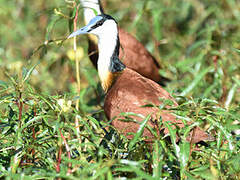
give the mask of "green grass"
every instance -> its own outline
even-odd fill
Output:
[[[240,179],[240,145],[239,136],[232,134],[234,130],[240,129],[236,122],[240,122],[240,33],[240,5],[237,0],[186,1],[180,0],[159,0],[103,1],[105,11],[117,19],[119,24],[141,41],[157,59],[164,69],[159,72],[173,80],[166,88],[177,100],[179,104],[178,108],[173,108],[173,113],[185,123],[189,121],[193,122],[192,126],[173,130],[167,123],[163,125],[169,129],[170,133],[168,137],[163,136],[158,138],[151,147],[143,141],[141,128],[132,140],[128,140],[114,129],[108,129],[110,123],[106,119],[102,108],[103,102],[102,92],[98,80],[97,73],[89,61],[87,55],[87,42],[85,36],[79,37],[77,43],[78,48],[84,50],[80,62],[81,91],[78,95],[75,62],[72,54],[73,44],[72,40],[63,41],[73,28],[73,20],[76,10],[70,2],[53,0],[37,1],[19,1],[0,1],[0,103],[0,177],[4,179],[52,179],[56,178],[71,179],[115,179],[123,177],[138,179],[180,178],[185,179]],[[199,125],[217,139],[204,145],[191,145],[185,140],[191,128]],[[82,8],[79,8],[78,27],[83,26]],[[79,121],[80,133],[75,126],[76,117]],[[176,135],[182,137],[179,143],[174,142]],[[146,126],[147,116],[143,121],[142,129]],[[79,111],[75,106],[79,101]]]

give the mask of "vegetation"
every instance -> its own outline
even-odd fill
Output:
[[[105,117],[102,109],[103,99],[103,93],[98,82],[97,73],[88,59],[86,36],[77,38],[77,51],[73,49],[74,40],[64,40],[74,28],[83,26],[82,8],[77,0],[73,1],[65,0],[47,0],[33,1],[13,0],[11,1],[0,1],[0,18],[1,22],[0,35],[0,164],[0,177],[8,179],[52,179],[56,178],[71,179],[113,179],[117,178],[154,179],[166,178],[171,179],[240,179],[240,144],[239,137],[232,132],[239,129],[240,111],[240,23],[240,3],[236,0],[149,0],[103,1],[105,11],[117,19],[119,24],[141,41],[158,60],[164,68],[160,73],[172,79],[166,88],[178,101],[179,107],[173,109],[173,113],[185,122],[190,121],[194,122],[192,126],[181,129],[173,129],[165,123],[171,134],[167,137],[160,137],[150,146],[144,143],[141,128],[132,140],[127,139],[112,128],[108,128],[110,123]],[[215,141],[207,142],[203,145],[192,145],[184,139],[193,126],[200,126],[215,138]],[[181,137],[181,142],[175,142],[176,134]],[[148,121],[148,116],[143,122]]]

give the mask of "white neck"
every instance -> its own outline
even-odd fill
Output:
[[[100,15],[101,13],[100,6],[100,2],[99,4],[98,0],[80,0],[81,3],[84,8],[84,16],[85,24],[88,24],[92,18],[93,18],[97,15]],[[97,13],[96,15],[94,11],[94,9]]]
[[[117,25],[115,25],[116,27],[107,28],[98,35],[98,47],[99,51],[98,66],[98,72],[100,79],[102,83],[103,84],[108,81],[110,70],[109,70],[111,62],[111,58],[113,54],[117,44],[117,40],[118,34]],[[112,26],[112,25],[113,24],[109,25]]]

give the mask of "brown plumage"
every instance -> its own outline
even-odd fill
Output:
[[[129,68],[134,70],[143,76],[148,78],[162,85],[164,85],[164,83],[169,81],[170,80],[162,76],[160,76],[159,71],[161,68],[157,61],[146,49],[139,41],[130,34],[124,30],[120,28],[119,29],[119,35],[121,47],[119,56],[123,63]]]
[[[151,127],[158,131],[163,130],[164,134],[168,134],[168,129],[164,127],[158,127],[160,115],[163,122],[167,121],[176,125],[181,128],[185,126],[182,121],[175,118],[175,116],[170,113],[170,110],[160,110],[156,107],[141,107],[150,103],[158,106],[163,103],[158,99],[169,99],[173,101],[175,106],[177,106],[176,102],[170,95],[170,94],[155,82],[149,79],[144,77],[132,69],[126,67],[119,59],[119,42],[117,24],[115,20],[109,15],[102,14],[97,16],[91,20],[89,24],[77,31],[71,34],[69,37],[73,37],[80,34],[94,34],[98,36],[99,40],[99,57],[97,67],[102,86],[106,93],[104,105],[104,110],[106,115],[109,120],[112,120],[112,125],[129,138],[134,137],[128,133],[136,133],[139,128],[139,123],[144,120],[139,117],[132,117],[138,122],[124,122],[119,114],[123,112],[130,112],[140,114],[146,117],[147,115],[151,114],[151,119],[146,123]],[[195,127],[190,134],[187,140],[195,143],[204,140],[211,140],[211,137],[205,132],[198,127]],[[147,136],[147,141],[152,141],[154,137],[146,127],[143,132],[143,136]]]
[[[139,124],[132,122],[125,122],[121,120],[125,118],[120,116],[119,115],[121,112],[131,112],[141,114],[146,117],[147,115],[152,114],[151,118],[148,122],[148,125],[155,129],[159,128],[157,124],[159,120],[159,116],[161,116],[163,122],[168,121],[175,124],[181,128],[185,126],[182,121],[177,119],[168,111],[164,110],[160,111],[157,107],[141,107],[150,103],[157,105],[161,105],[162,103],[159,98],[167,99],[171,99],[177,107],[177,104],[167,91],[162,88],[157,84],[149,79],[142,76],[136,72],[128,68],[126,68],[117,78],[112,86],[109,90],[105,98],[104,109],[106,115],[108,119],[114,119],[111,124],[118,130],[129,138],[133,137],[132,135],[128,135],[128,133],[136,133],[139,128]],[[210,140],[210,136],[199,128],[197,127],[195,131],[193,136],[190,135],[186,140],[196,143],[203,140]],[[154,137],[147,128],[145,128],[142,136],[148,136],[147,141],[152,141]],[[131,117],[140,122],[144,120],[139,117],[133,116]],[[163,133],[167,134],[168,130],[165,128]]]

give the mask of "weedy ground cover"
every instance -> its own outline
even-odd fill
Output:
[[[158,60],[163,67],[160,73],[173,80],[165,87],[178,101],[179,106],[172,109],[173,113],[184,122],[193,121],[192,126],[181,129],[172,129],[166,122],[164,126],[169,128],[170,135],[160,137],[150,146],[144,142],[141,128],[132,140],[127,139],[112,128],[107,128],[111,124],[105,117],[102,109],[103,99],[103,93],[98,82],[97,73],[88,60],[86,37],[79,37],[75,43],[77,51],[73,50],[73,40],[64,40],[73,30],[75,26],[81,27],[83,23],[82,7],[78,5],[78,1],[66,1],[47,0],[43,1],[0,1],[0,17],[1,23],[0,38],[0,177],[8,179],[52,179],[56,178],[71,179],[112,179],[124,177],[138,179],[159,179],[163,178],[174,179],[240,179],[240,172],[239,137],[236,133],[239,128],[240,112],[240,41],[240,15],[239,11],[240,5],[237,0],[218,1],[181,0],[103,1],[105,11],[117,19],[119,24],[141,41]],[[196,126],[200,126],[215,138],[214,141],[196,145],[190,144],[185,139],[190,130]],[[174,142],[177,135],[182,138],[180,142]],[[143,124],[147,121],[149,117],[144,117]]]

